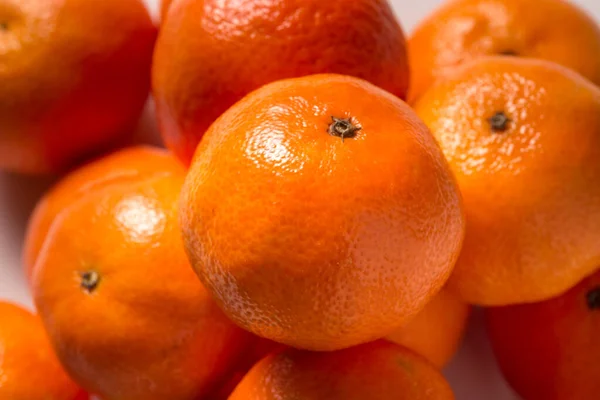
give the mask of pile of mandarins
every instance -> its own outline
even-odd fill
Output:
[[[161,27],[156,28],[141,0],[0,0],[0,169],[27,174],[65,174],[42,198],[31,216],[24,243],[23,261],[39,317],[9,303],[0,303],[0,400],[29,400],[447,400],[455,397],[439,371],[457,351],[472,305],[484,307],[489,337],[505,378],[524,400],[594,400],[600,395],[600,86],[600,28],[589,16],[565,0],[451,0],[441,6],[406,39],[387,0],[176,0],[163,2]],[[134,132],[151,86],[159,129],[168,150],[142,145]]]

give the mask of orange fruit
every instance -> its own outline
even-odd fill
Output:
[[[404,99],[408,85],[408,66],[404,34],[387,0],[324,1],[320,0],[265,0],[261,1],[181,0],[172,5],[168,19],[162,26],[155,53],[153,71],[153,88],[159,125],[164,141],[186,163],[190,162],[199,141],[212,122],[243,96],[267,83],[281,79],[321,73],[336,73],[363,78]]]
[[[140,178],[98,190],[61,212],[53,224],[37,262],[34,278],[34,298],[54,347],[66,369],[82,387],[106,400],[159,399],[195,400],[204,397],[223,380],[250,343],[248,334],[231,323],[223,314],[197,279],[185,255],[177,221],[177,206],[183,175],[170,174],[147,179]]]
[[[2,133],[0,140],[0,168],[27,173],[61,172],[86,156],[123,139],[125,135],[133,131],[147,98],[150,84],[150,67],[156,30],[142,0],[107,0],[99,1],[77,0],[0,0],[0,121]]]
[[[56,356],[53,352],[41,322],[39,318],[24,309],[13,304],[0,301],[0,398],[8,400],[83,400],[88,398],[67,375],[62,368]]]
[[[105,186],[121,182],[126,179],[170,173],[181,175],[185,173],[183,165],[167,151],[149,146],[137,146],[124,149],[93,161],[67,175],[40,199],[30,218],[26,232],[23,250],[23,261],[27,276],[31,279],[35,262],[45,240],[49,229],[56,216],[65,208],[80,198]]]
[[[252,343],[248,345],[242,357],[238,359],[233,369],[229,371],[225,379],[221,381],[216,390],[213,391],[206,397],[212,400],[228,399],[232,392],[244,377],[255,364],[267,356],[273,353],[282,351],[287,347],[281,344],[265,339],[253,336]]]
[[[235,389],[229,400],[293,400],[300,399],[323,400],[362,400],[367,399],[390,400],[449,400],[454,399],[452,391],[440,372],[420,357],[397,345],[384,341],[379,341],[356,347],[334,352],[310,352],[292,349],[268,356],[256,365]]]
[[[549,60],[573,69],[600,85],[600,28],[592,18],[574,4],[564,0],[449,0],[421,23],[414,31],[408,42],[411,76],[410,101],[421,96],[434,82],[444,79],[457,65],[481,56],[501,54]]]
[[[160,9],[160,15],[162,20],[164,20],[170,7],[173,0],[161,0]]]
[[[243,327],[260,336],[292,346],[313,350],[339,349],[383,337],[415,315],[444,285],[458,256],[464,232],[464,222],[459,192],[443,156],[430,132],[403,101],[363,80],[339,75],[315,75],[272,83],[254,92],[228,110],[212,125],[199,147],[182,191],[181,224],[188,254],[201,279],[230,318]]]
[[[405,325],[386,337],[388,340],[404,346],[425,357],[433,364],[441,369],[451,360],[456,353],[463,339],[470,313],[470,306],[449,290],[443,289],[426,305],[424,309]]]
[[[498,362],[504,375],[513,388],[526,400],[557,400],[592,399],[597,398],[600,391],[600,344],[597,339],[600,328],[600,270],[565,293],[543,302],[486,309],[486,317],[489,336]]]
[[[426,92],[414,108],[431,129],[441,146],[458,181],[464,200],[467,222],[465,243],[449,284],[467,302],[483,305],[503,305],[544,300],[563,292],[594,271],[600,263],[600,188],[600,89],[573,71],[547,61],[506,57],[491,57],[468,64],[459,69],[453,77]]]

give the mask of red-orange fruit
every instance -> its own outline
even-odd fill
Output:
[[[155,53],[153,69],[153,87],[160,129],[166,145],[186,163],[190,162],[198,143],[212,122],[231,106],[247,94],[263,85],[277,80],[320,73],[336,73],[354,76],[367,80],[402,98],[406,96],[409,79],[405,39],[401,28],[387,0],[326,1],[322,0],[263,0],[259,1],[237,0],[178,0],[169,8],[169,16],[162,25]]]
[[[488,333],[499,365],[505,377],[511,385],[524,400],[568,400],[597,398],[600,391],[600,343],[597,336],[600,331],[600,271],[596,273],[565,293],[549,300],[543,302],[487,309],[486,314]]]
[[[257,364],[246,376],[231,395],[229,400],[362,400],[368,399],[387,400],[454,400],[452,391],[440,372],[420,357],[400,346],[384,341],[378,341],[368,344],[334,352],[309,352],[291,349],[269,356]]]

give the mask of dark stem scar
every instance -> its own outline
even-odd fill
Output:
[[[9,27],[7,22],[0,22],[0,31],[8,31],[8,29]]]
[[[509,129],[509,124],[513,121],[502,111],[498,111],[491,117],[487,120],[491,128],[494,133],[500,133],[504,132]]]
[[[80,276],[81,280],[80,284],[82,289],[83,289],[88,293],[93,293],[98,286],[100,282],[100,275],[95,271],[91,270],[83,272]]]
[[[339,137],[344,141],[345,138],[352,138],[356,136],[356,133],[362,129],[361,127],[353,123],[351,118],[339,118],[332,116],[332,121],[328,128],[328,133],[334,136]]]
[[[586,295],[587,304],[590,310],[600,310],[600,286],[598,286],[589,291]]]

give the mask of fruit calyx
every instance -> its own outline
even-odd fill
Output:
[[[87,293],[91,293],[95,291],[100,282],[100,275],[95,271],[86,271],[81,274],[81,280],[80,284],[82,289],[84,289]]]
[[[494,133],[498,133],[505,132],[508,128],[511,121],[506,114],[502,111],[498,111],[490,118],[488,120],[492,130]]]
[[[597,286],[599,287],[594,288],[588,292],[586,296],[587,304],[590,310],[600,310],[600,286]]]
[[[345,138],[352,138],[356,136],[356,133],[362,129],[360,126],[353,124],[351,118],[339,118],[332,116],[332,123],[329,125],[328,132],[330,134],[337,137],[341,137],[343,142]]]

